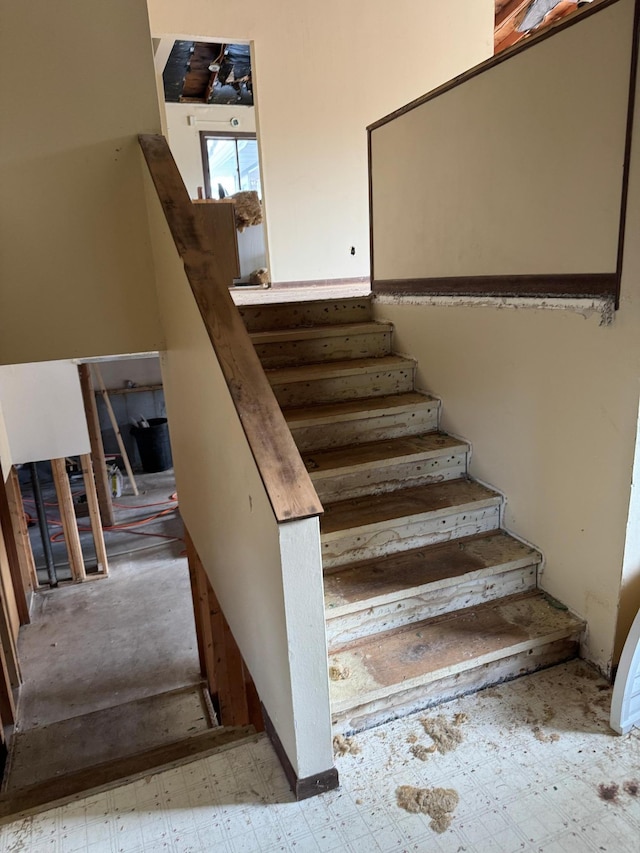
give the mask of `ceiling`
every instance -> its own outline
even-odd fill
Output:
[[[579,7],[591,2],[591,0],[496,0],[494,40],[495,52],[497,53],[513,45],[532,34],[537,33],[556,23],[567,15],[576,12]]]

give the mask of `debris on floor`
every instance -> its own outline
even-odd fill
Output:
[[[411,747],[410,751],[415,757],[423,761],[426,761],[430,755],[436,751],[436,745],[432,744],[429,748],[421,744],[415,744]]]
[[[453,814],[459,802],[459,795],[454,789],[436,788],[418,788],[407,785],[397,787],[396,794],[398,806],[412,813],[422,813],[431,817],[430,828],[436,832],[441,833],[445,832],[452,822]]]
[[[345,737],[341,735],[335,735],[333,739],[333,749],[335,757],[340,757],[349,754],[355,755],[361,752],[361,749],[357,742],[351,737]]]
[[[545,734],[539,726],[534,726],[532,730],[535,737],[539,742],[543,743],[556,742],[560,740],[560,735],[556,733],[552,733],[549,735]]]
[[[466,715],[456,715],[450,724],[444,715],[439,715],[433,718],[423,716],[420,720],[426,733],[431,737],[435,749],[442,754],[452,751],[464,740],[464,735],[460,728],[460,724],[467,720]],[[464,720],[457,721],[457,717],[464,717]]]

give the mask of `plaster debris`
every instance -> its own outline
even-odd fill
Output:
[[[351,674],[350,670],[347,666],[335,665],[331,665],[329,668],[329,676],[332,681],[346,680]]]
[[[547,735],[543,732],[539,726],[535,726],[532,730],[535,737],[538,741],[543,743],[556,742],[560,740],[560,735],[554,733]]]
[[[464,724],[468,721],[468,715],[463,712],[455,714],[453,720],[453,724],[457,726]]]
[[[398,806],[411,813],[422,813],[431,817],[430,828],[436,832],[443,833],[450,826],[454,812],[459,802],[459,795],[454,789],[436,788],[420,788],[406,785],[397,787],[396,794]]]
[[[434,743],[435,749],[442,754],[452,751],[463,741],[464,737],[460,727],[460,723],[455,722],[449,723],[444,715],[439,715],[434,718],[425,717],[420,719],[425,731],[431,738]]]
[[[434,743],[431,747],[426,747],[421,744],[416,744],[411,747],[410,752],[417,758],[425,762],[429,757],[432,754],[436,751],[436,747]]]
[[[333,750],[335,756],[340,757],[349,754],[355,755],[361,753],[361,748],[353,738],[340,735],[335,735],[333,739]]]

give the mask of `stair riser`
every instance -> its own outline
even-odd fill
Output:
[[[464,508],[455,507],[450,510],[392,520],[386,523],[354,530],[346,530],[341,534],[321,535],[323,568],[328,569],[351,562],[377,558],[386,555],[492,530],[499,528],[499,505],[479,506],[472,505]]]
[[[363,417],[351,420],[300,426],[290,426],[295,442],[301,452],[326,449],[348,445],[360,441],[374,441],[412,435],[417,435],[438,429],[439,403],[436,403],[407,412],[386,414],[375,417]]]
[[[263,343],[254,343],[256,351],[265,369],[280,367],[296,366],[307,363],[312,363],[389,355],[391,351],[391,332],[376,332],[359,335],[334,336],[304,341],[294,341]]]
[[[311,471],[311,477],[318,495],[322,501],[341,500],[376,493],[387,492],[407,487],[437,483],[463,476],[466,472],[466,452],[453,454],[449,453],[443,457],[415,460],[377,467],[369,467],[350,473],[338,473],[331,476],[316,477]]]
[[[333,618],[331,609],[327,613],[327,637],[330,651],[360,638],[407,625],[411,623],[442,615],[463,608],[475,606],[508,595],[524,593],[536,589],[537,570],[535,566],[527,566],[500,572],[486,573],[465,579],[446,586],[430,585],[402,599],[371,606],[357,612]]]
[[[369,299],[348,299],[322,302],[285,303],[268,305],[238,307],[247,329],[251,332],[320,325],[371,321],[371,307]]]
[[[463,672],[421,685],[385,698],[365,703],[357,707],[335,711],[332,715],[334,733],[353,734],[403,716],[435,706],[468,693],[473,693],[489,686],[512,680],[520,676],[573,659],[578,655],[579,638],[575,635],[568,638],[560,639],[507,657],[490,663],[471,668]]]
[[[294,407],[316,403],[327,403],[359,398],[397,394],[413,390],[415,368],[409,367],[401,367],[397,369],[383,370],[375,372],[361,372],[319,379],[305,380],[283,384],[272,384],[275,395],[280,405]]]

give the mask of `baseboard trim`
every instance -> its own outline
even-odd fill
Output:
[[[265,730],[272,744],[283,769],[296,800],[299,801],[339,788],[339,780],[337,768],[333,767],[312,776],[300,779],[297,775],[286,753],[264,704],[262,704],[262,713],[265,725]]]
[[[272,282],[271,289],[289,289],[294,288],[296,289],[310,287],[337,287],[344,286],[346,287],[361,284],[369,284],[371,279],[367,276],[365,277],[343,278],[311,280]]]
[[[526,275],[469,276],[404,279],[373,279],[372,284],[373,295],[412,296],[458,296],[481,297],[532,298],[614,298],[617,292],[618,275],[614,272],[590,274]]]

